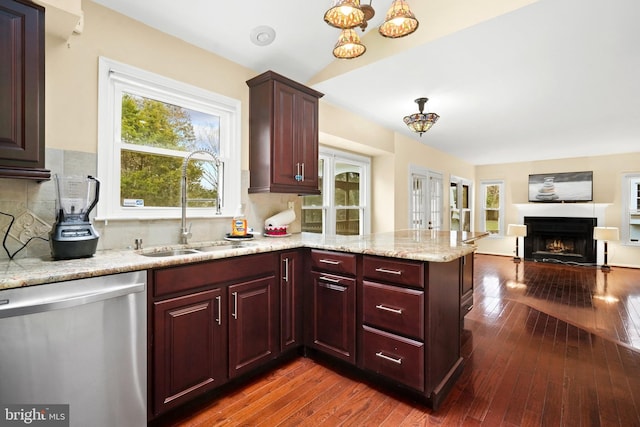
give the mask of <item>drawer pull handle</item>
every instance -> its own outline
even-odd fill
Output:
[[[341,285],[326,283],[321,283],[318,285],[324,288],[341,292],[343,292],[347,290],[347,287]]]
[[[238,317],[238,310],[237,306],[238,294],[237,292],[232,292],[234,308],[233,307],[232,317],[235,319],[239,318]]]
[[[218,325],[221,325],[221,296],[218,296],[214,299],[216,299],[217,305],[217,317],[216,321]]]
[[[400,365],[402,364],[402,360],[401,358],[397,358],[397,359],[386,355],[381,352],[377,352],[379,353],[376,353],[376,356],[383,359],[394,363]]]
[[[401,275],[403,271],[384,269],[386,268],[376,268],[376,272],[391,274],[397,275]]]
[[[331,278],[332,277],[321,276],[319,279],[319,280],[327,282],[339,284],[341,281],[341,279]]]
[[[376,306],[377,309],[386,311],[401,315],[403,311],[402,309],[396,309],[385,306],[381,304],[377,305]]]
[[[319,262],[321,263],[333,265],[337,265],[341,264],[341,261],[339,261],[328,259],[320,259]]]

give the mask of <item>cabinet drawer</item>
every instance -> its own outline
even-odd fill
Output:
[[[329,251],[315,250],[311,250],[311,260],[313,269],[318,270],[352,275],[356,275],[356,255],[346,253]]]
[[[424,340],[424,292],[416,290],[363,281],[363,323],[412,337],[420,340]]]
[[[404,384],[419,391],[424,391],[424,343],[374,329],[364,325],[363,330],[363,360],[364,368]]]
[[[363,260],[363,274],[365,278],[379,280],[415,287],[424,288],[424,264],[420,262],[403,261],[397,259],[385,258],[369,256],[365,256]]]

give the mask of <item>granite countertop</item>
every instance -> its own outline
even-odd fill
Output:
[[[488,233],[479,233],[424,230],[402,230],[394,232],[380,233],[363,236],[327,236],[309,233],[303,233],[281,238],[259,237],[249,241],[244,241],[239,245],[224,241],[194,243],[187,246],[177,245],[149,248],[141,250],[116,250],[98,251],[93,257],[70,260],[54,260],[50,258],[28,258],[0,261],[0,290],[118,273],[155,268],[216,259],[304,247],[433,262],[447,262],[473,252],[475,240],[484,237]],[[152,257],[148,254],[185,248],[202,249],[212,246],[221,246],[210,250],[166,257]]]

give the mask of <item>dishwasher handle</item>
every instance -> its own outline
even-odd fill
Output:
[[[73,307],[123,296],[128,294],[141,292],[145,290],[146,285],[145,281],[140,283],[116,284],[100,283],[100,286],[88,286],[85,288],[66,290],[61,286],[56,293],[50,292],[44,296],[36,294],[40,285],[31,289],[22,288],[18,290],[26,293],[35,294],[31,297],[27,295],[26,297],[18,296],[14,293],[15,298],[10,295],[5,296],[0,291],[0,319],[5,318],[45,312]],[[64,281],[63,283],[42,286],[47,286],[65,285]]]

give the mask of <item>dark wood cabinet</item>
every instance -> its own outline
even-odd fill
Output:
[[[271,71],[268,71],[247,81],[250,91],[249,133],[250,147],[250,193],[263,192],[305,194],[319,194],[318,183],[318,101],[323,94]]]
[[[460,302],[460,319],[462,323],[466,315],[473,307],[474,274],[474,254],[472,253],[464,256],[460,259],[461,265],[460,286],[461,288],[460,293],[461,297]]]
[[[362,295],[362,312],[360,334],[359,366],[378,375],[388,381],[410,388],[427,398],[436,409],[462,370],[462,359],[460,355],[460,303],[461,263],[459,259],[448,262],[424,262],[365,255],[363,259],[361,291]]]
[[[308,342],[309,346],[325,353],[353,364],[356,362],[356,255],[326,251],[311,250],[312,269],[311,276],[311,308],[312,316],[310,336]]]
[[[0,177],[11,178],[32,179],[40,181],[50,179],[50,171],[45,168],[44,111],[44,97],[45,71],[44,54],[45,50],[44,37],[44,8],[30,1],[12,0],[0,0]]]
[[[273,252],[183,265],[152,270],[148,275],[152,291],[149,324],[149,388],[150,416],[155,417],[275,358],[279,351],[278,341],[279,327],[279,297],[276,283],[278,255]]]
[[[153,310],[154,324],[153,328],[154,344],[153,364],[154,380],[153,406],[157,412],[168,410],[226,382],[227,350],[226,344],[227,332],[225,301],[223,289],[214,289],[193,294],[161,301],[154,303]]]
[[[280,351],[283,352],[303,345],[303,336],[302,332],[303,322],[302,318],[303,294],[303,255],[298,251],[288,251],[280,254],[280,267],[281,271],[280,278]]]
[[[274,358],[278,348],[276,323],[277,315],[275,295],[275,275],[265,277],[228,286],[229,306],[229,377],[234,378],[255,368]]]

